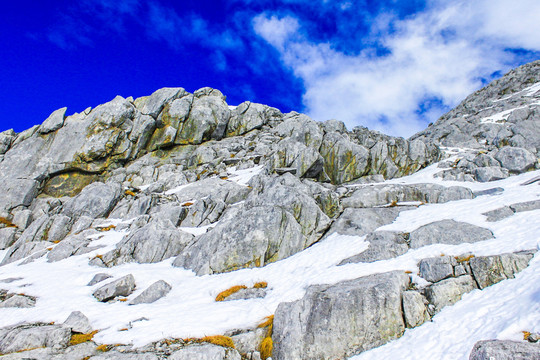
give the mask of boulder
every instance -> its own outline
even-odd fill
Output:
[[[104,273],[99,273],[95,275],[87,285],[88,286],[92,286],[107,279],[113,277],[109,275]]]
[[[495,155],[495,159],[499,161],[503,167],[514,173],[521,173],[533,168],[536,164],[537,160],[536,156],[531,153],[527,150],[522,148],[517,147],[505,146],[500,149]]]
[[[526,268],[533,255],[529,253],[508,253],[504,254],[491,256],[482,256],[471,258],[469,262],[474,277],[478,285],[481,289],[499,282],[506,279],[510,279],[514,278],[514,275]]]
[[[231,117],[227,125],[226,136],[237,136],[245,134],[255,129],[259,129],[266,124],[269,118],[272,117],[282,115],[277,109],[267,107],[267,106],[246,101],[237,106],[231,113]]]
[[[63,126],[65,117],[65,113],[68,107],[63,107],[53,112],[42,124],[39,129],[39,134],[46,134],[57,130]]]
[[[453,257],[449,256],[438,256],[440,257],[435,257],[423,259],[419,262],[419,275],[426,280],[433,283],[445,279],[454,275],[454,266],[457,265],[457,261]]]
[[[17,228],[13,227],[9,227],[5,228],[0,228],[0,250],[2,250],[6,249],[12,245],[16,240],[16,238]]]
[[[540,359],[540,344],[530,343],[523,341],[499,340],[485,340],[476,342],[469,356],[469,360],[489,360],[493,359],[500,360],[525,360]]]
[[[446,244],[455,245],[463,243],[472,243],[487,240],[493,238],[493,234],[490,230],[474,225],[468,223],[460,222],[453,220],[441,220],[423,226],[415,230],[410,233],[410,247],[414,249],[433,244]]]
[[[93,295],[97,300],[101,302],[105,302],[114,298],[118,296],[128,296],[134,291],[136,286],[134,276],[130,274],[119,279],[105,285],[101,287],[94,291]]]
[[[87,235],[83,233],[76,235],[71,235],[52,248],[47,254],[48,262],[54,262],[62,260],[67,258],[73,255],[77,255],[85,253],[91,250],[86,247],[91,243],[91,240],[87,238]]]
[[[135,305],[143,303],[152,303],[164,297],[169,293],[172,288],[168,283],[163,280],[159,280],[151,285],[146,289],[139,295],[128,304]]]
[[[514,212],[511,207],[507,206],[503,206],[505,207],[498,208],[484,213],[482,215],[486,216],[486,220],[489,222],[496,222],[504,219],[513,215],[514,215]]]
[[[306,245],[306,240],[301,227],[290,213],[276,206],[260,206],[241,210],[234,216],[222,220],[212,229],[197,238],[194,243],[186,247],[174,261],[173,265],[193,270],[197,275],[226,272],[242,268],[263,266],[267,263],[285,258],[304,249]]]
[[[293,302],[280,304],[275,313],[272,336],[274,343],[273,359],[279,360],[288,359],[343,359],[378,346],[401,336],[405,328],[401,306],[401,295],[409,283],[409,277],[401,271],[372,275],[331,285],[318,285],[309,287],[303,298]]]
[[[387,207],[385,208],[346,208],[343,212],[332,224],[326,235],[329,235],[335,232],[344,235],[349,235],[362,236],[367,234],[384,225],[392,223],[398,216],[401,211],[413,209],[413,207]]]
[[[117,184],[94,182],[83,189],[80,194],[69,200],[64,206],[63,213],[68,216],[74,218],[85,216],[92,218],[106,217],[111,210],[112,210],[122,194],[121,186]]]
[[[360,208],[387,205],[396,202],[407,202],[418,201],[428,203],[442,203],[464,199],[471,199],[474,197],[472,191],[467,188],[458,186],[446,187],[434,184],[416,184],[412,185],[392,184],[386,185],[373,185],[363,186],[353,192],[350,196],[342,200],[342,204],[345,208],[350,207]]]
[[[514,212],[517,213],[526,211],[530,211],[540,209],[540,200],[532,200],[534,201],[529,201],[525,202],[517,203],[510,205],[510,209]]]
[[[116,249],[110,251],[103,255],[101,259],[105,265],[109,267],[129,262],[146,263],[155,263],[171,257],[179,255],[186,246],[191,243],[194,237],[193,235],[177,229],[171,221],[157,219],[151,221],[139,229],[131,232],[121,241],[117,244]]]
[[[490,166],[486,167],[479,167],[474,170],[474,174],[477,181],[482,182],[486,182],[499,180],[507,178],[509,175],[507,170],[498,166]]]
[[[366,263],[382,260],[385,260],[397,257],[407,252],[409,249],[407,242],[408,236],[402,233],[389,231],[378,231],[367,234],[365,241],[369,242],[369,247],[361,253],[348,258],[342,261],[339,265],[351,263],[367,262]]]
[[[35,298],[19,294],[15,294],[4,301],[0,303],[0,308],[30,308],[35,306],[36,302]]]
[[[209,344],[202,344],[200,345],[191,345],[177,351],[171,354],[168,358],[170,360],[192,360],[196,359],[201,360],[241,360],[240,354],[234,349],[223,347],[217,345]]]
[[[427,308],[427,300],[417,291],[410,290],[403,292],[402,297],[403,313],[405,321],[406,328],[413,328],[422,324],[430,319],[430,317]]]
[[[434,305],[435,312],[438,312],[446,306],[454,304],[461,299],[462,295],[475,289],[476,285],[473,279],[470,275],[464,275],[454,278],[449,278],[431,285],[425,288],[425,295],[430,304]]]
[[[42,347],[59,348],[64,348],[69,344],[71,333],[70,328],[63,325],[26,324],[22,324],[0,329],[0,353],[6,354],[22,350]]]
[[[320,150],[320,153],[324,159],[324,171],[330,179],[333,184],[340,184],[351,181],[367,174],[369,170],[368,166],[369,156],[369,150],[362,146],[354,143],[344,136],[334,132],[325,134]]]
[[[78,311],[73,311],[68,317],[63,324],[71,328],[71,331],[74,332],[84,334],[90,333],[92,331],[92,327],[89,320],[82,312]]]
[[[224,301],[243,300],[253,299],[260,298],[264,298],[266,295],[266,289],[262,288],[248,288],[244,289],[241,289],[238,291],[226,297]]]

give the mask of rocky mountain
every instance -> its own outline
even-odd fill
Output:
[[[205,87],[192,94],[181,88],[165,88],[138,99],[118,97],[93,109],[66,117],[66,107],[53,112],[42,124],[17,134],[10,130],[0,134],[0,354],[6,359],[277,359],[416,358],[423,345],[426,358],[483,359],[493,356],[540,358],[538,295],[540,261],[537,257],[540,207],[540,64],[539,60],[516,69],[473,94],[425,130],[408,139],[392,137],[359,126],[350,131],[337,119],[319,123],[298,112],[283,114],[277,109],[249,102],[230,107],[221,91]],[[495,320],[483,309],[505,309]],[[464,316],[471,320],[463,330]]]

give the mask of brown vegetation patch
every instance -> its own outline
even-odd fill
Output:
[[[221,292],[216,296],[215,301],[223,301],[228,297],[233,294],[243,289],[247,289],[248,288],[244,285],[237,285]]]
[[[99,332],[98,331],[98,330],[93,331],[93,332],[85,334],[72,334],[70,341],[70,345],[75,345],[90,341],[92,340],[94,335]]]

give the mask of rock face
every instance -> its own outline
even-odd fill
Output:
[[[312,249],[346,239],[366,250],[341,256],[344,249],[328,253],[330,260],[339,255],[327,273],[382,267],[395,269],[399,259],[429,252],[429,257],[417,260],[421,285],[413,283],[403,271],[377,274],[335,284],[310,286],[303,298],[278,305],[273,325],[247,329],[230,329],[229,336],[239,341],[238,350],[191,339],[165,339],[139,350],[114,345],[102,353],[93,341],[68,347],[71,335],[92,334],[91,320],[75,310],[62,325],[24,324],[0,329],[0,353],[9,352],[10,359],[23,358],[13,351],[33,348],[23,355],[35,359],[251,359],[268,358],[271,339],[274,345],[274,359],[342,359],[383,344],[402,335],[405,329],[420,326],[442,309],[459,301],[463,295],[511,278],[530,264],[533,251],[489,256],[435,256],[432,245],[441,244],[451,247],[494,239],[490,229],[449,219],[431,222],[411,232],[380,229],[415,210],[423,216],[439,204],[457,201],[479,203],[508,190],[506,183],[473,193],[471,184],[456,185],[445,180],[489,182],[539,168],[540,136],[540,61],[519,68],[476,93],[424,131],[408,139],[388,136],[359,126],[350,131],[337,119],[319,123],[297,112],[285,114],[272,107],[248,102],[232,107],[218,89],[203,88],[191,93],[182,88],[163,88],[146,97],[134,99],[119,96],[105,104],[66,117],[66,108],[54,111],[42,124],[17,134],[11,130],[0,132],[0,268],[15,272],[27,265],[57,268],[80,261],[88,269],[81,291],[95,297],[94,306],[126,308],[135,313],[167,301],[182,292],[183,282],[166,283],[152,271],[147,274],[132,270],[148,287],[131,297],[136,287],[133,275],[124,276],[124,269],[173,266],[190,283],[265,272],[257,269],[224,275],[205,276],[264,266],[292,257],[310,271],[304,259]],[[11,274],[0,280],[9,290],[0,289],[0,311],[12,314],[22,311],[33,313],[47,300],[25,294],[40,286]],[[264,288],[246,288],[226,298],[221,306],[233,308],[244,303],[277,304],[283,294],[279,286]],[[540,209],[537,197],[484,212],[487,222],[512,221],[511,216]],[[438,179],[431,181],[423,175],[402,180],[386,180],[408,175],[437,162],[426,174]],[[538,175],[524,182],[522,186],[537,187]],[[142,318],[126,320],[128,333]]]
[[[348,281],[329,286],[314,286],[309,288],[305,296],[296,302],[280,304],[274,317],[273,336],[275,344],[273,359],[343,359],[347,357],[383,344],[401,335],[405,327],[401,310],[401,294],[409,284],[409,277],[401,272],[389,272]]]

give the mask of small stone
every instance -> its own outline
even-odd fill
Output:
[[[128,296],[134,291],[136,286],[134,276],[130,274],[103,286],[96,290],[93,295],[98,301],[105,302],[114,298],[118,296]]]
[[[84,334],[90,333],[92,331],[92,327],[90,324],[89,320],[82,312],[78,311],[73,311],[64,322],[64,324],[70,327],[73,332]]]
[[[112,276],[109,275],[104,273],[99,273],[95,275],[87,285],[88,286],[92,286],[100,282],[112,277]]]
[[[168,283],[163,280],[159,280],[151,285],[138,296],[128,304],[133,305],[144,303],[152,303],[164,297],[169,293],[172,288]]]

